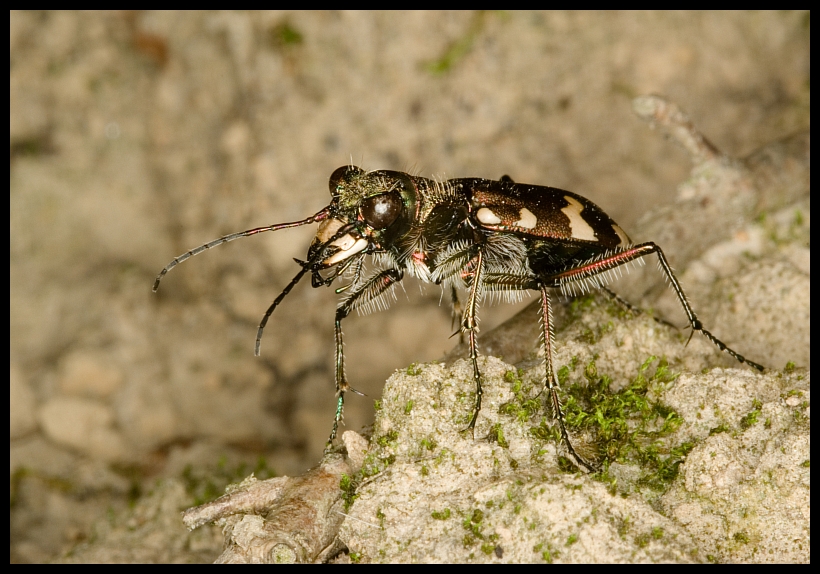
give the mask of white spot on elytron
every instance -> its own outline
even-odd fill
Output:
[[[515,226],[527,229],[532,229],[536,227],[537,222],[537,218],[531,211],[526,208],[521,208],[519,213],[521,218],[512,225]]]
[[[483,207],[477,211],[476,216],[479,221],[480,222],[486,225],[492,225],[501,223],[502,220],[493,212],[489,208]]]
[[[620,240],[618,246],[625,246],[630,243],[630,239],[622,229],[617,224],[613,224],[612,227],[615,232]]]
[[[572,238],[577,239],[591,241],[598,241],[593,229],[585,219],[582,214],[584,207],[579,201],[569,196],[563,196],[569,205],[560,210],[568,217]]]

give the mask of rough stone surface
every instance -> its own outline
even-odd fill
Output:
[[[400,372],[389,379],[377,417],[371,450],[365,463],[379,472],[363,481],[340,535],[355,560],[381,562],[614,562],[681,561],[806,562],[810,560],[809,409],[809,380],[805,372],[759,374],[740,369],[716,369],[706,374],[686,374],[659,392],[657,400],[675,409],[685,420],[668,444],[696,444],[680,466],[678,477],[659,490],[646,487],[647,471],[634,462],[613,464],[609,476],[617,479],[614,489],[585,475],[562,474],[557,468],[555,445],[533,439],[540,417],[522,424],[499,414],[500,406],[514,400],[506,374],[516,370],[493,358],[481,363],[486,379],[484,402],[474,438],[462,432],[470,409],[471,368],[468,361],[457,361],[451,370],[443,365],[418,365],[411,374]],[[485,439],[500,428],[504,441]]]
[[[770,367],[809,366],[810,205],[809,201],[810,19],[808,12],[409,12],[11,12],[10,17],[10,403],[11,561],[42,562],[61,556],[90,536],[90,525],[110,513],[117,515],[162,477],[218,476],[220,487],[255,468],[262,456],[277,473],[298,476],[318,462],[333,414],[332,317],[336,299],[331,290],[298,286],[268,323],[259,360],[252,356],[254,333],[265,308],[297,270],[292,258],[303,257],[315,229],[293,229],[224,245],[173,270],[155,296],[149,292],[156,273],[176,255],[224,233],[301,218],[327,204],[327,175],[352,160],[366,168],[411,170],[423,175],[501,177],[574,190],[602,206],[633,238],[659,241],[708,327],[742,352]],[[349,429],[372,423],[374,400],[394,368],[438,359],[454,345],[449,308],[440,305],[440,292],[406,281],[393,310],[345,322],[348,375],[369,398],[351,397],[345,411]],[[733,365],[697,337],[684,349],[685,331],[666,347],[653,323],[628,323],[608,313],[618,347],[598,347],[600,368],[613,372],[613,385],[625,384],[648,354],[667,349],[681,371]],[[719,149],[742,163],[713,161],[692,175],[687,153],[634,116],[631,99],[650,92],[664,94],[684,109]],[[512,365],[532,356],[538,323],[523,319],[517,337],[493,348]],[[648,278],[634,291],[620,281],[612,287],[635,303],[667,313],[658,300],[658,274],[641,273]],[[482,336],[526,305],[482,306]],[[566,354],[598,337],[600,316],[584,316],[585,339],[558,334]],[[708,273],[688,276],[705,249],[736,241],[702,267]],[[558,304],[557,318],[578,325],[568,306]],[[59,417],[83,411],[73,428]],[[207,561],[222,550],[217,540]]]

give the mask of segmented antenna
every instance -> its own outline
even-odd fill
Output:
[[[172,269],[179,264],[192,257],[204,251],[239,238],[254,235],[259,233],[295,227],[318,222],[327,218],[329,214],[329,208],[326,208],[309,217],[300,221],[277,224],[252,229],[227,235],[197,247],[177,257],[168,264],[158,275],[155,280],[152,291],[156,292],[163,277]]]
[[[259,325],[256,338],[254,352],[254,356],[260,356],[261,340],[264,329],[270,317],[276,308],[302,278],[305,274],[316,270],[318,264],[326,255],[327,248],[334,242],[349,232],[355,225],[349,224],[342,227],[324,243],[316,249],[316,252],[309,261],[303,261],[294,258],[294,261],[299,264],[302,268],[269,307],[265,313]]]
[[[263,317],[258,328],[254,350],[254,356],[260,356],[261,340],[264,329],[270,317],[275,309],[301,279],[310,269],[306,263],[302,268],[269,307]]]

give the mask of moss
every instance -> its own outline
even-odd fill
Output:
[[[382,447],[386,447],[391,444],[396,442],[398,438],[398,433],[395,431],[390,431],[387,433],[377,438],[376,441],[377,444]]]
[[[432,518],[436,520],[445,520],[449,519],[451,515],[451,511],[448,507],[441,511],[433,511],[431,514]]]
[[[737,542],[743,544],[749,544],[750,539],[747,533],[743,531],[738,531],[733,535],[733,539]]]
[[[590,310],[595,302],[595,295],[591,292],[584,295],[574,298],[570,304],[569,309],[570,317],[569,324],[588,314]]]
[[[523,372],[519,369],[517,372],[507,371],[504,376],[504,380],[511,384],[511,390],[514,395],[514,399],[507,403],[500,405],[498,412],[512,417],[519,422],[524,423],[541,411],[541,404],[539,400],[533,396],[533,390],[532,385],[525,385],[522,379]]]
[[[680,465],[695,446],[694,441],[686,441],[669,449],[667,454],[663,456],[658,448],[647,449],[645,453],[645,461],[651,469],[654,466],[655,472],[646,473],[637,483],[648,486],[658,491],[663,491],[673,481],[678,477]]]
[[[288,22],[285,21],[270,28],[268,39],[272,48],[279,50],[284,49],[291,46],[295,46],[303,43],[304,38],[301,32],[300,32]]]
[[[434,465],[437,466],[441,464],[445,459],[448,455],[452,455],[453,459],[455,458],[455,454],[448,449],[444,447],[439,453],[434,460]]]
[[[395,455],[390,455],[385,457],[381,457],[375,453],[371,452],[366,455],[361,468],[357,475],[362,478],[365,478],[373,476],[383,471],[384,469],[395,461]]]
[[[560,442],[561,440],[560,430],[558,429],[558,425],[552,424],[553,425],[548,424],[546,419],[542,419],[537,427],[531,427],[528,432],[535,438],[544,441]]]
[[[675,411],[654,398],[679,375],[670,371],[666,360],[649,357],[641,365],[635,378],[623,389],[614,393],[609,390],[611,379],[598,371],[595,358],[584,366],[585,386],[577,383],[570,386],[565,409],[566,422],[569,428],[582,429],[594,435],[594,443],[603,462],[604,471],[598,478],[613,485],[613,479],[607,475],[608,464],[613,461],[640,465],[644,472],[638,483],[662,491],[677,475],[679,466],[686,454],[694,447],[693,443],[674,444],[672,437],[683,421]]]
[[[422,448],[429,451],[433,451],[436,447],[437,443],[433,437],[426,438],[421,439],[420,444]]]
[[[761,414],[762,404],[758,399],[753,399],[753,410],[746,414],[740,421],[740,426],[743,430],[747,429],[757,423],[759,415]]]
[[[503,448],[508,448],[509,444],[505,438],[503,428],[500,423],[496,423],[496,424],[492,426],[486,439],[490,442],[495,442]]]
[[[664,529],[661,527],[654,527],[651,532],[651,534],[652,538],[656,540],[660,540],[663,538],[664,534]]]
[[[342,499],[344,502],[344,510],[348,511],[357,497],[356,490],[358,486],[358,481],[352,476],[343,473],[340,482],[340,489],[342,492]]]
[[[479,509],[475,509],[470,516],[462,521],[462,525],[465,530],[469,531],[471,538],[484,540],[484,537],[481,531],[481,523],[484,519],[484,515],[483,511]]]
[[[729,428],[727,424],[723,423],[718,426],[711,429],[710,428],[709,434],[710,436],[721,433],[730,431],[729,430]]]
[[[265,480],[275,476],[275,472],[268,466],[265,458],[260,456],[253,466],[243,462],[233,466],[228,465],[227,458],[223,456],[217,462],[215,466],[196,468],[188,464],[183,470],[181,477],[185,486],[186,492],[193,497],[195,505],[199,505],[217,498],[225,493],[226,488],[230,485],[239,483],[252,474],[259,480]]]

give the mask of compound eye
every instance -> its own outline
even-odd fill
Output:
[[[378,230],[386,228],[396,220],[401,213],[403,205],[400,194],[396,192],[392,192],[370,197],[363,200],[360,206],[360,213],[365,222],[371,227]]]
[[[342,166],[344,167],[337,168],[331,175],[329,179],[329,189],[331,194],[335,194],[342,183],[348,181],[351,176],[363,173],[365,171],[356,166]]]

